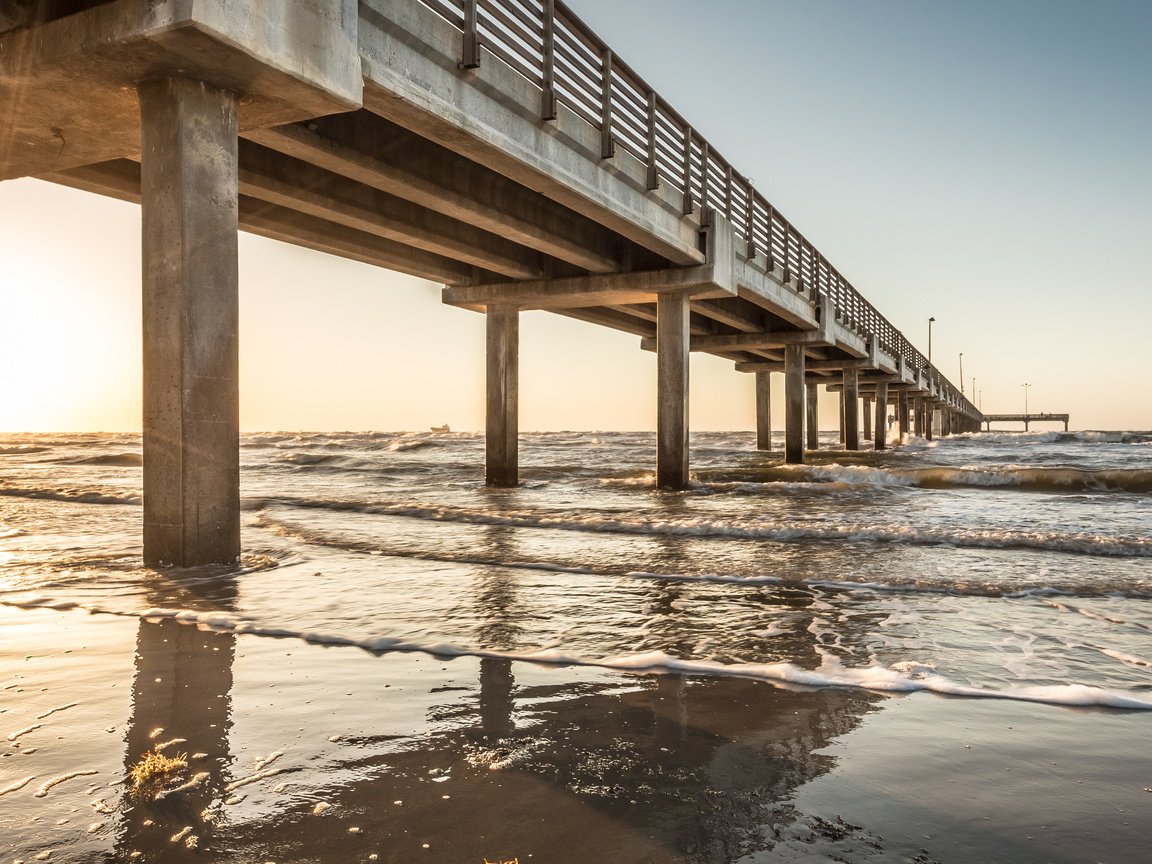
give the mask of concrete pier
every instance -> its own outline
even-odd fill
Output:
[[[844,441],[846,449],[851,451],[860,450],[858,374],[856,368],[846,368],[843,372],[843,381],[842,404],[844,423]]]
[[[793,344],[785,347],[785,368],[786,438],[785,461],[790,464],[803,464],[804,458],[805,390],[805,357],[803,345]]]
[[[236,229],[441,283],[444,303],[486,315],[486,481],[494,487],[518,484],[518,313],[540,309],[635,335],[658,356],[657,483],[673,490],[688,485],[689,350],[710,353],[756,375],[757,447],[771,447],[770,372],[785,373],[786,461],[799,464],[818,444],[817,387],[841,394],[841,437],[848,450],[859,446],[859,397],[864,396],[864,434],[883,450],[888,385],[921,394],[917,422],[930,437],[927,399],[947,408],[949,430],[980,423],[984,417],[836,269],[820,250],[694,129],[562,5],[542,0],[485,0],[484,39],[457,19],[459,4],[336,0],[138,0],[85,0],[76,3],[0,0],[0,94],[10,147],[0,149],[0,180],[31,176],[144,205],[144,556],[149,562],[191,565],[234,561],[239,553]],[[561,31],[580,35],[561,52],[535,49]],[[612,97],[617,92],[644,94],[643,105]],[[554,89],[559,74],[572,88]]]
[[[888,407],[888,385],[886,381],[879,381],[876,385],[876,406],[874,436],[874,449],[879,450],[887,449]]]
[[[688,418],[689,396],[689,294],[681,292],[662,293],[657,300],[657,376],[658,386],[657,449],[657,484],[659,488],[677,490],[687,488],[689,476],[689,433]]]
[[[805,401],[806,411],[806,446],[808,450],[814,451],[819,449],[818,404],[818,385],[813,382],[807,382],[805,387],[806,393]]]
[[[240,555],[238,337],[238,214],[237,96],[199,81],[175,77],[140,85],[141,149],[143,368],[143,544],[146,563],[185,566],[235,562]]]
[[[771,392],[770,373],[765,371],[755,373],[757,449],[767,451],[772,449],[771,403],[770,398]]]
[[[518,485],[518,372],[519,310],[513,305],[493,305],[488,307],[486,317],[486,484],[495,487],[513,487]]]

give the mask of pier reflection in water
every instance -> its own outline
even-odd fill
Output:
[[[152,861],[199,860],[391,861],[461,861],[503,860],[584,861],[593,852],[599,861],[726,862],[778,844],[799,819],[787,801],[797,787],[830,769],[833,760],[819,750],[857,725],[878,697],[837,690],[802,692],[745,680],[611,674],[583,669],[544,669],[500,658],[441,660],[422,655],[382,655],[208,632],[175,621],[140,623],[127,769],[145,752],[174,739],[164,753],[187,752],[190,766],[180,779],[198,782],[155,801],[125,794],[116,848],[118,858]],[[473,573],[479,641],[495,650],[514,648],[519,637],[517,584],[498,568],[478,566]],[[234,602],[217,590],[200,608],[231,609]],[[647,586],[665,597],[675,597],[676,585]],[[263,780],[258,776],[269,759],[281,759]]]

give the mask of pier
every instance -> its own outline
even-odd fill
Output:
[[[657,479],[661,488],[681,489],[689,483],[689,353],[696,350],[728,359],[754,382],[758,448],[771,448],[770,394],[774,372],[785,379],[785,461],[799,464],[815,445],[817,388],[839,392],[844,448],[888,447],[891,417],[902,436],[978,431],[987,419],[715,146],[558,0],[274,0],[252,5],[216,0],[89,0],[75,3],[0,1],[0,179],[35,177],[141,204],[143,221],[144,467],[144,560],[184,566],[233,561],[240,555],[237,229],[442,283],[444,303],[486,314],[487,423],[486,480],[499,487],[518,483],[518,355],[520,311],[545,310],[633,334],[658,356]]]
[[[1045,413],[1027,413],[1023,414],[983,414],[983,421],[986,425],[986,431],[991,431],[991,422],[1023,422],[1025,431],[1028,431],[1030,423],[1037,422],[1062,422],[1064,426],[1064,431],[1067,432],[1069,428],[1069,414]]]

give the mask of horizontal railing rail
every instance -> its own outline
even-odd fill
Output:
[[[472,69],[480,65],[482,47],[541,89],[541,119],[555,119],[557,101],[601,133],[601,157],[611,158],[619,147],[645,165],[647,188],[656,189],[663,180],[682,192],[685,215],[703,206],[724,214],[743,243],[748,258],[764,252],[769,268],[782,267],[786,280],[813,300],[828,296],[840,323],[866,340],[875,334],[884,353],[904,360],[908,368],[932,377],[951,400],[970,413],[979,414],[975,407],[930,366],[927,358],[841,275],[808,239],[788,220],[692,126],[623,61],[560,0],[420,0],[423,4],[462,30],[461,66]]]

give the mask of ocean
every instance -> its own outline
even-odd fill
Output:
[[[523,433],[519,488],[483,486],[484,436],[454,432],[245,434],[240,442],[244,554],[238,568],[152,569],[140,564],[140,436],[112,434],[0,435],[0,850],[9,860],[98,861],[758,862],[807,860],[950,862],[1144,861],[1151,857],[1152,765],[1146,755],[1152,709],[1152,432],[1036,432],[963,435],[850,454],[827,432],[805,466],[784,466],[780,451],[757,452],[750,432],[692,434],[692,488],[678,493],[655,491],[653,433]],[[150,751],[173,758],[174,767],[143,788],[130,773]]]

